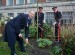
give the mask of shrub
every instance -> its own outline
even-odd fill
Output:
[[[0,32],[0,38],[3,36]]]
[[[44,37],[51,37],[53,34],[51,28],[51,26],[45,23],[44,25],[43,23],[43,27],[42,27],[44,31]]]
[[[35,37],[36,35],[37,30],[36,26],[30,26],[29,29],[29,37]],[[21,32],[23,35],[24,36],[25,36],[25,32],[23,28],[21,31]]]
[[[50,51],[52,54],[53,55],[61,55],[62,48],[58,46],[55,45],[54,47],[53,45]]]
[[[5,21],[4,17],[1,17],[0,24],[1,28],[2,27],[5,25]]]
[[[37,27],[35,26],[30,26],[29,30],[30,36],[31,37],[35,37],[37,33]]]
[[[73,30],[71,28],[69,29],[65,28],[61,33],[61,35],[63,39],[64,42],[63,47],[64,53],[66,53],[66,55],[71,55],[72,49],[72,48],[75,49],[75,36],[74,31],[70,31]],[[73,27],[72,26],[72,28],[73,28]]]
[[[41,39],[41,38],[37,40],[38,46],[39,47],[43,48],[51,45],[52,43],[52,41],[48,39]]]

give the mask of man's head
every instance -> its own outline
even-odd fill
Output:
[[[44,7],[39,7],[39,12],[42,12],[43,8]]]
[[[29,14],[29,18],[33,19],[32,18],[34,17],[35,13],[34,11],[30,11]]]
[[[55,12],[57,12],[58,11],[57,7],[54,7],[51,9]]]

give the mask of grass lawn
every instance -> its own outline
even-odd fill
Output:
[[[5,42],[0,41],[0,55],[11,55],[10,52],[10,50],[7,43]],[[27,51],[26,53],[21,52],[17,44],[16,45],[16,51],[18,55],[28,55]]]

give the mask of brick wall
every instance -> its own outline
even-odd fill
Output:
[[[46,0],[39,0],[37,1],[41,3],[42,2],[46,2]]]
[[[6,4],[6,0],[2,0],[2,5],[5,6]]]
[[[16,5],[16,0],[14,0],[14,5]]]

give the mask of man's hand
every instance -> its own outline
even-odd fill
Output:
[[[30,43],[29,42],[27,38],[25,41],[26,41],[26,44]]]
[[[21,39],[23,37],[21,33],[20,32],[19,36]]]
[[[52,24],[55,25],[57,23],[55,22]]]

